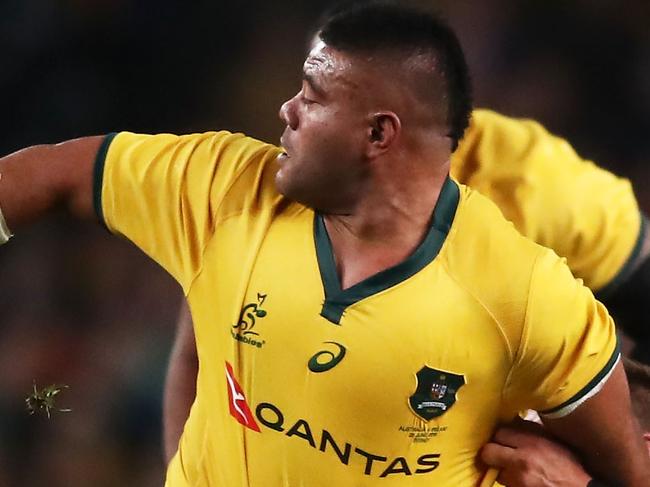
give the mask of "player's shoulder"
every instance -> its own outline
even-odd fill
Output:
[[[496,205],[478,192],[462,184],[458,184],[460,194],[459,203],[445,244],[439,256],[447,274],[468,297],[484,309],[504,335],[511,347],[515,348],[520,341],[525,326],[529,300],[532,294],[540,292],[541,281],[538,275],[540,266],[552,270],[542,273],[544,285],[553,286],[553,280],[564,282],[568,279],[573,280],[564,261],[551,250],[539,245],[520,234],[511,222],[505,219]]]
[[[510,303],[518,303],[523,307],[520,311],[525,312],[525,305],[533,288],[533,278],[538,284],[542,276],[552,285],[553,280],[569,282],[576,281],[566,263],[566,259],[557,255],[553,249],[542,246],[521,234],[510,221],[505,218],[498,207],[487,197],[467,186],[457,183],[460,195],[459,202],[446,245],[441,254],[450,275],[462,286],[484,303],[490,303],[498,307],[504,300]]]
[[[530,262],[538,254],[541,247],[521,234],[514,226],[512,222],[508,221],[496,204],[479,192],[463,184],[456,182],[459,189],[459,202],[452,227],[453,240],[454,244],[452,248],[462,252],[472,249],[470,258],[475,259],[485,259],[484,267],[494,265],[499,262],[498,257],[520,258],[525,262]]]
[[[525,326],[527,308],[537,261],[552,252],[521,235],[511,222],[507,221],[495,204],[478,192],[458,183],[460,195],[458,206],[446,241],[438,257],[447,275],[468,298],[483,309],[503,335],[512,350],[516,350]]]
[[[226,162],[236,166],[248,164],[252,161],[263,159],[267,153],[275,157],[282,151],[277,146],[259,140],[241,133],[223,130],[184,134],[161,133],[155,134],[145,134],[126,131],[111,134],[107,136],[104,150],[113,154],[132,153],[139,153],[164,154],[170,151],[176,159],[188,158],[193,155],[203,163]],[[219,158],[215,161],[211,156]]]
[[[223,130],[179,135],[163,133],[151,135],[122,132],[109,136],[106,148],[107,159],[116,161],[128,171],[128,166],[133,167],[133,171],[146,171],[150,161],[166,161],[167,173],[171,179],[176,178],[177,173],[183,173],[186,187],[193,190],[187,195],[199,194],[196,189],[209,182],[213,199],[218,202],[218,216],[225,216],[241,212],[247,208],[256,208],[278,198],[274,183],[274,178],[277,167],[276,160],[282,149],[274,145],[240,133]]]
[[[507,221],[495,204],[478,192],[462,184],[458,184],[460,195],[459,202],[446,245],[441,254],[448,272],[458,284],[487,307],[497,312],[504,302],[515,304],[523,319],[532,275],[537,258],[547,250],[521,235],[511,222]]]

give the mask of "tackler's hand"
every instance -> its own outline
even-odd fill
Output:
[[[550,438],[545,432],[543,426],[529,421],[518,420],[509,425],[501,427],[496,431],[491,442],[485,445],[480,454],[480,459],[489,466],[501,469],[497,480],[507,487],[586,487],[591,479],[590,475],[585,471],[579,461],[569,449]]]

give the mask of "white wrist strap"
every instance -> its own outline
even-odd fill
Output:
[[[2,213],[1,208],[0,210],[0,245],[4,244],[13,236],[7,226],[6,222]]]

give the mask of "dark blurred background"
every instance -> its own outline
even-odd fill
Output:
[[[160,434],[162,382],[181,293],[176,284],[128,243],[111,236],[97,225],[79,224],[59,214],[21,233],[0,252],[0,487],[162,486],[164,472]],[[299,2],[139,0],[0,0],[0,155],[29,145],[119,130],[182,133],[227,128],[277,143],[282,127],[276,116],[280,103],[298,89],[307,33],[329,2],[312,0]],[[510,115],[537,118],[551,130],[568,138],[583,156],[633,180],[642,207],[650,211],[649,170],[647,163],[650,157],[650,3],[646,0],[609,1],[605,0],[501,0],[449,1],[419,3],[441,9],[460,33],[473,75],[477,106],[491,107]],[[35,379],[40,387],[54,382],[70,385],[58,401],[74,412],[54,414],[53,419],[27,416],[23,403]]]

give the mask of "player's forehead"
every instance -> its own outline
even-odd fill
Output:
[[[323,85],[332,86],[340,85],[354,88],[358,86],[359,72],[360,68],[359,64],[354,62],[352,56],[340,51],[334,49],[321,40],[312,43],[312,47],[303,65],[303,75],[305,79],[311,82]]]

